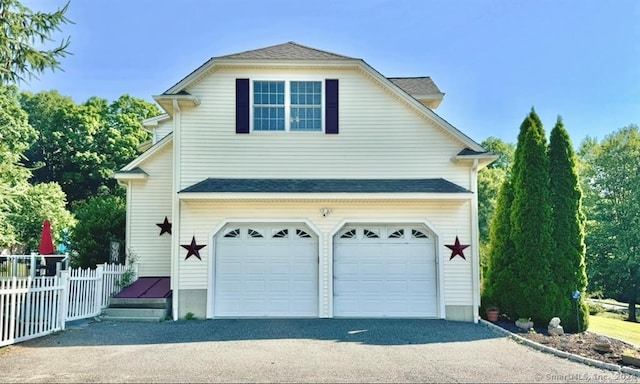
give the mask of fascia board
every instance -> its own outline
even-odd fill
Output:
[[[313,200],[317,201],[334,200],[362,200],[364,201],[371,200],[472,200],[473,192],[445,193],[226,193],[204,192],[185,192],[177,194],[180,200],[286,200],[291,200],[306,201]]]
[[[434,112],[409,95],[399,87],[383,76],[376,70],[366,63],[363,60],[360,67],[369,74],[380,81],[381,83],[386,85],[389,90],[399,97],[405,100],[421,112],[428,118],[443,128],[453,136],[462,142],[463,144],[471,149],[478,151],[484,151],[485,149]]]
[[[155,129],[159,124],[161,122],[171,119],[170,115],[166,113],[162,114],[154,117],[143,120],[142,120],[141,124],[146,128]]]
[[[320,66],[331,67],[336,67],[355,66],[362,60],[355,59],[319,60],[271,60],[223,59],[214,59],[210,60],[197,69],[182,80],[167,90],[164,94],[174,94],[187,89],[193,83],[198,81],[201,76],[218,66],[237,67],[289,67],[293,66],[300,67],[316,67]]]
[[[159,141],[153,146],[139,156],[121,169],[121,171],[129,171],[139,166],[143,162],[154,154],[166,145],[173,140],[173,133],[169,133],[163,138]]]

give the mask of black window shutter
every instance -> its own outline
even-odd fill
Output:
[[[249,79],[236,79],[236,134],[248,134],[250,131],[250,110]]]
[[[338,119],[338,79],[325,79],[325,134],[339,134]]]

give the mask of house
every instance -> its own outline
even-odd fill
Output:
[[[479,302],[479,264],[477,208],[477,172],[496,158],[434,112],[444,96],[429,77],[409,78],[386,78],[361,59],[347,57],[291,42],[211,59],[154,99],[167,112],[142,123],[153,135],[152,146],[114,176],[127,190],[127,248],[137,255],[140,276],[171,276],[174,321],[190,313],[201,318],[271,317],[340,317],[441,318],[477,322]]]

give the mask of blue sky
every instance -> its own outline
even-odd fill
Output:
[[[165,0],[72,0],[67,16],[76,24],[64,25],[61,36],[71,36],[70,56],[62,60],[64,71],[48,72],[20,87],[34,92],[55,89],[81,103],[93,95],[113,100],[126,93],[152,102],[152,95],[161,93],[210,58],[292,41],[308,46],[362,59],[386,77],[431,76],[446,96],[436,112],[478,142],[492,135],[514,143],[520,124],[532,106],[539,113],[548,135],[560,114],[576,147],[587,135],[600,138],[631,123],[640,124],[640,2],[633,0],[456,0],[448,1],[356,0],[289,1]],[[25,0],[24,4],[34,9],[49,11],[63,5],[65,0]]]

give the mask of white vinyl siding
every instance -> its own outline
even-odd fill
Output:
[[[213,232],[224,220],[234,222],[232,220],[266,222],[277,220],[298,221],[307,220],[320,231],[320,242],[319,269],[321,305],[320,316],[326,316],[330,311],[331,280],[330,276],[331,256],[330,242],[331,234],[341,222],[383,222],[420,223],[426,221],[432,224],[440,235],[437,252],[441,252],[444,268],[444,288],[444,296],[446,305],[472,305],[473,290],[472,285],[473,247],[465,249],[466,261],[459,257],[449,260],[450,251],[444,244],[453,244],[457,235],[463,243],[470,244],[471,230],[471,200],[464,201],[376,202],[287,202],[277,203],[243,202],[239,203],[182,201],[181,218],[182,229],[179,235],[174,232],[174,236],[180,236],[180,244],[188,244],[194,235],[198,243],[208,245],[199,252],[203,260],[192,258],[185,260],[185,249],[178,255],[180,275],[179,289],[208,289],[213,251]],[[330,207],[332,211],[324,218],[320,210],[324,207]]]
[[[297,178],[443,178],[469,189],[469,167],[452,164],[451,158],[464,148],[459,142],[402,102],[360,71],[327,69],[320,70],[300,69],[295,72],[295,77],[286,69],[241,70],[221,69],[187,90],[201,101],[200,107],[182,110],[181,188],[186,188],[208,177],[229,178]],[[308,78],[339,79],[339,115],[340,133],[336,135],[314,134],[259,134],[237,135],[235,131],[235,78],[248,78],[256,79],[298,79]]]
[[[127,233],[129,237],[127,241],[128,251],[133,253],[138,258],[139,276],[170,276],[171,270],[171,235],[166,233],[159,237],[160,229],[156,224],[162,223],[165,217],[172,221],[171,195],[172,177],[172,144],[169,144],[139,165],[149,176],[146,180],[135,181],[131,183],[129,194],[131,200],[129,205],[130,209]]]
[[[173,119],[169,119],[159,123],[157,127],[154,130],[154,136],[156,141],[159,141],[173,131],[174,124],[172,120]]]

